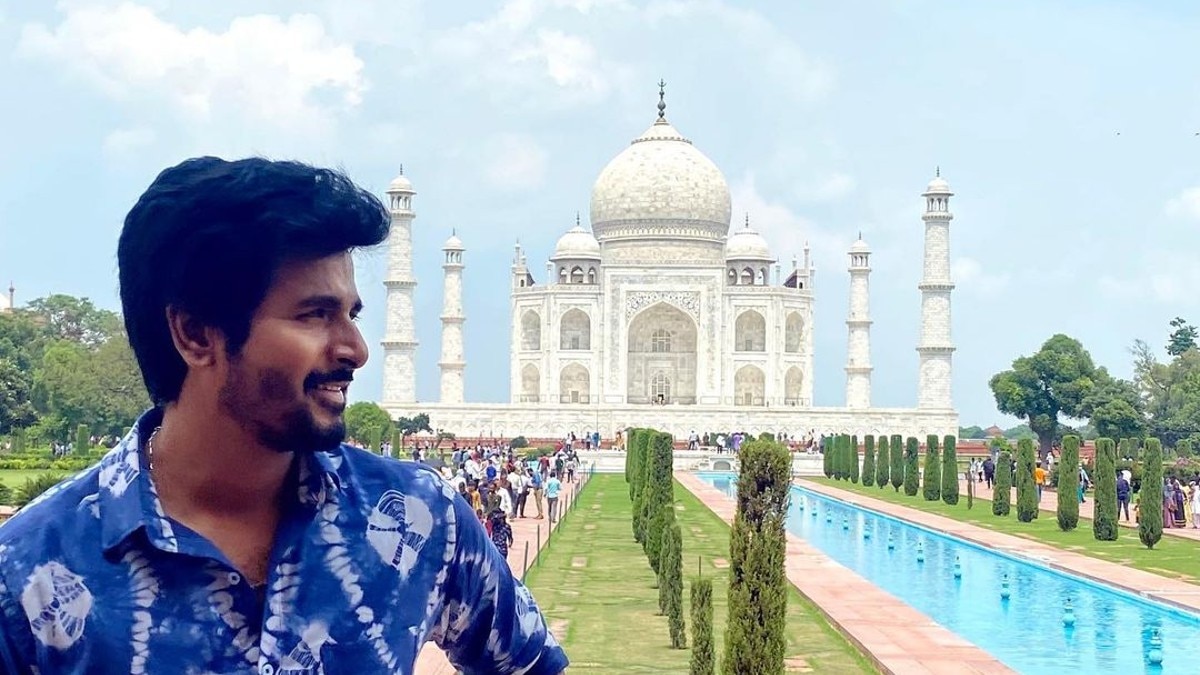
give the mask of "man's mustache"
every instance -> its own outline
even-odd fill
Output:
[[[353,370],[347,369],[340,369],[326,374],[316,373],[311,374],[304,380],[304,387],[306,390],[315,388],[322,385],[333,382],[346,383],[352,382],[353,378]]]

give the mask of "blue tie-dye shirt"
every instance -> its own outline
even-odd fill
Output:
[[[419,464],[385,459],[348,446],[300,458],[297,506],[286,513],[276,533],[266,587],[260,594],[207,539],[165,516],[148,472],[141,470],[141,440],[162,416],[153,410],[98,465],[49,491],[0,528],[0,673],[259,673],[266,675],[325,673],[412,673],[416,657],[426,640],[442,645],[453,663],[466,673],[558,674],[568,664],[529,592],[511,573],[469,506],[435,472]]]

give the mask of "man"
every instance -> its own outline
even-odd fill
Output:
[[[550,477],[546,484],[545,491],[548,506],[549,520],[551,524],[555,522],[557,518],[556,507],[562,486],[561,482],[555,473],[551,473]]]
[[[1036,465],[1033,476],[1036,487],[1036,491],[1039,505],[1042,499],[1043,490],[1046,483],[1046,470],[1042,468],[1042,464],[1039,460]]]
[[[989,490],[993,488],[995,472],[995,464],[991,456],[989,456],[983,460],[983,472],[985,481]]]
[[[1116,482],[1116,493],[1121,519],[1127,521],[1129,520],[1129,505],[1131,490],[1131,486],[1129,482],[1126,478],[1124,472],[1118,471]]]
[[[513,493],[513,497],[515,506],[515,517],[520,518],[524,518],[524,511],[527,498],[526,481],[522,472],[518,467],[513,466],[507,476],[508,483]]]
[[[544,517],[543,512],[543,483],[542,474],[537,471],[528,470],[528,476],[529,486],[532,492],[537,510],[537,515],[534,519],[541,519]]]
[[[45,493],[0,528],[0,673],[412,673],[417,652],[428,639],[444,647],[451,661],[467,673],[560,673],[568,664],[528,591],[511,574],[467,504],[426,465],[391,461],[342,444],[347,387],[367,359],[367,348],[355,322],[362,306],[354,283],[353,249],[378,245],[388,235],[388,215],[382,204],[338,173],[289,162],[199,158],[163,171],[126,217],[118,249],[120,291],[127,334],[154,406],[98,465]]]

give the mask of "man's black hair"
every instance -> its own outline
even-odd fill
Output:
[[[343,173],[294,162],[253,158],[231,161],[210,157],[189,159],[160,173],[125,218],[118,248],[120,294],[127,333],[151,399],[158,405],[177,400],[187,369],[171,338],[165,310],[171,305],[224,333],[231,356],[239,353],[248,337],[252,317],[266,295],[278,270],[285,262],[316,259],[362,247],[376,246],[387,238],[390,216],[379,199],[352,183]]]

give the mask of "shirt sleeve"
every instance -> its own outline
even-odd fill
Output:
[[[454,501],[456,523],[456,547],[448,571],[444,624],[448,627],[439,643],[453,665],[467,675],[522,673],[530,675],[559,675],[569,663],[565,653],[548,630],[545,619],[527,588],[513,576],[506,561],[488,538],[486,530],[461,499]]]

